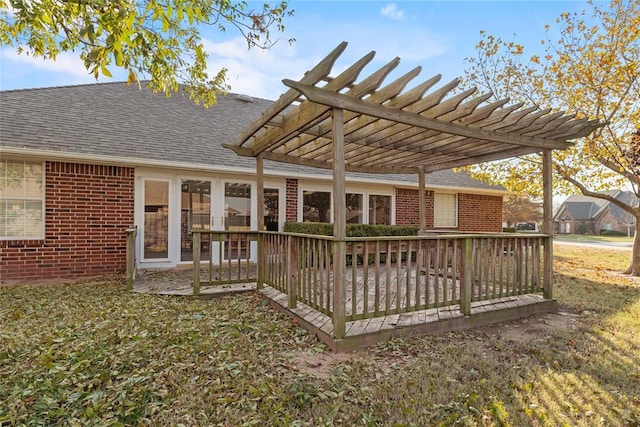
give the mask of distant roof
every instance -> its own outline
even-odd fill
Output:
[[[250,173],[256,172],[254,158],[240,157],[220,144],[234,142],[240,133],[270,105],[273,101],[235,94],[218,97],[218,103],[209,109],[194,104],[186,95],[176,94],[168,98],[162,93],[154,93],[148,89],[117,82],[110,83],[5,91],[0,91],[0,149],[9,152],[35,152],[102,159],[112,159],[114,163],[135,164],[178,165],[193,167],[245,170]],[[449,169],[427,175],[427,186],[456,187],[502,191],[502,186],[492,186],[473,179],[467,173],[454,173]],[[265,167],[266,172],[304,176],[331,177],[331,171],[266,161]],[[417,184],[417,176],[412,174],[382,175],[378,174],[348,173],[347,180],[372,180],[398,184]]]
[[[555,216],[557,220],[562,218],[566,214],[570,215],[575,220],[593,220],[607,209],[618,221],[622,221],[626,212],[612,203],[604,199],[581,195],[570,195],[560,207]],[[612,191],[602,192],[628,204],[637,204],[637,199],[633,193],[629,191],[611,190]]]

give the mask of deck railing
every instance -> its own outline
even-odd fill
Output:
[[[126,230],[126,283],[127,289],[132,290],[133,288],[136,276],[136,263],[135,244],[137,232],[137,228],[135,226]]]
[[[432,308],[458,305],[462,314],[471,315],[471,302],[544,291],[542,257],[546,235],[481,234],[467,235],[461,234],[400,237],[346,238],[346,254],[344,260],[346,270],[344,298],[335,298],[334,264],[334,246],[339,240],[325,236],[261,232],[263,256],[258,286],[264,283],[288,295],[288,308],[295,308],[297,302],[301,302],[329,316],[334,317],[333,304],[340,300],[344,307],[345,319],[334,319],[334,323],[415,311]]]
[[[288,295],[290,308],[295,308],[297,300],[329,316],[332,315],[333,269],[333,238],[325,236],[286,234],[271,232],[262,232],[262,238],[264,266],[258,284],[267,284]]]
[[[257,280],[257,260],[259,251],[256,244],[259,240],[259,233],[255,231],[234,230],[224,231],[192,230],[193,269],[193,295],[200,295],[200,286],[235,283],[252,282]],[[201,256],[203,243],[209,246],[208,259],[202,261]]]
[[[258,231],[207,231],[193,230],[193,294],[199,295],[201,285],[257,281],[258,288],[268,285],[287,295],[288,308],[295,308],[300,302],[332,318],[336,332],[340,323],[435,308],[456,306],[464,315],[470,315],[472,302],[526,294],[548,292],[544,287],[544,273],[543,256],[545,245],[551,242],[550,236],[539,234],[458,234],[335,239],[329,236]],[[344,263],[344,275],[338,283],[334,275],[336,261]],[[345,257],[339,261],[334,255],[338,244],[345,244]],[[209,259],[201,260],[202,241],[208,246]],[[344,293],[335,292],[343,287]]]

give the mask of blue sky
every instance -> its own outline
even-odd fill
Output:
[[[401,58],[401,64],[389,78],[396,77],[417,66],[422,66],[423,70],[416,82],[425,80],[436,74],[443,74],[443,83],[463,74],[466,58],[474,55],[480,30],[523,44],[526,52],[532,55],[541,49],[540,41],[545,37],[545,24],[553,25],[560,13],[590,9],[585,1],[366,1],[292,1],[290,3],[296,14],[285,22],[286,30],[275,47],[267,51],[247,50],[245,41],[234,31],[204,33],[205,45],[210,56],[209,65],[213,71],[226,66],[232,91],[273,100],[287,88],[280,82],[285,78],[298,79],[343,40],[349,42],[349,46],[336,65],[334,74],[372,50],[378,52],[369,67],[373,70],[397,56]],[[62,53],[56,61],[45,61],[16,53],[11,47],[0,47],[0,86],[1,90],[92,83],[96,80],[85,70],[81,61],[72,53]],[[100,77],[100,82],[123,80],[126,74],[114,72],[114,79]],[[297,40],[292,46],[286,40],[292,37]]]

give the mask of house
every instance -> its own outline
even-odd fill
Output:
[[[109,83],[0,92],[0,279],[102,275],[125,271],[125,231],[132,226],[138,227],[136,260],[139,268],[171,267],[191,262],[191,229],[231,230],[257,229],[256,161],[220,146],[232,142],[272,101],[233,94],[220,97],[218,104],[206,110],[180,94],[169,97],[122,83]],[[473,180],[466,174],[443,170],[426,175],[426,223],[428,229],[456,231],[501,232],[504,189]],[[264,193],[266,226],[281,231],[286,221],[330,221],[332,209],[331,171],[297,165],[264,161]],[[414,174],[383,175],[351,172],[346,179],[348,221],[375,224],[419,224],[418,181]]]
[[[611,202],[604,199],[580,195],[572,195],[559,207],[554,217],[557,232],[561,234],[593,234],[598,235],[607,231],[621,233],[625,235],[634,235],[636,227],[633,216]],[[630,191],[613,190],[605,193],[627,204],[637,205],[639,199]]]

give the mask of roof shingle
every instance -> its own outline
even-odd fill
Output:
[[[166,162],[176,162],[195,166],[245,169],[249,172],[255,171],[255,160],[237,155],[230,150],[223,148],[220,144],[234,142],[238,135],[273,102],[255,97],[249,102],[234,94],[219,96],[217,104],[208,109],[194,104],[186,95],[176,94],[168,98],[163,94],[118,82],[111,83],[6,91],[0,92],[0,147],[21,148],[52,151],[69,154],[114,157],[131,160]],[[505,190],[473,179],[467,173],[453,173],[450,169],[427,174],[427,185],[492,190]],[[266,161],[264,170],[291,174],[330,177],[331,171]],[[348,173],[347,178],[353,180],[367,179],[397,184],[415,184],[418,176]]]

